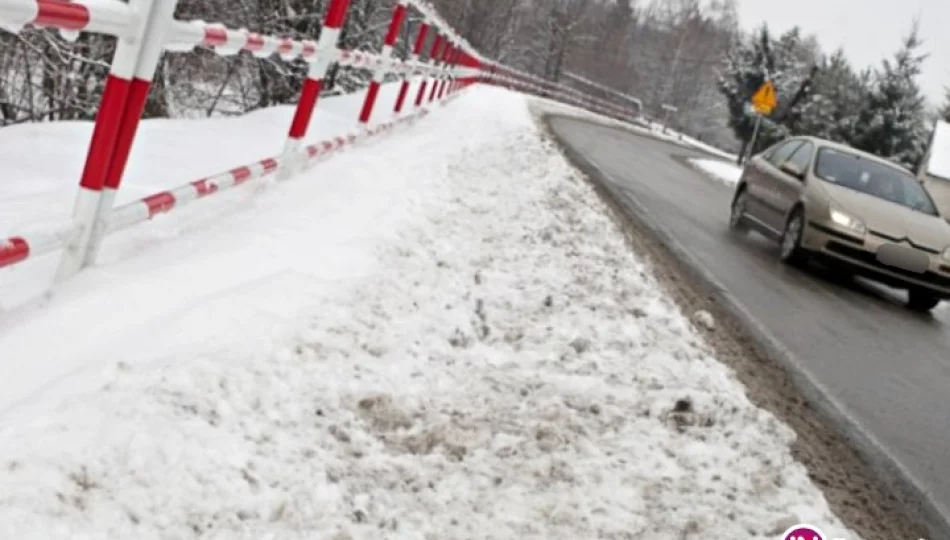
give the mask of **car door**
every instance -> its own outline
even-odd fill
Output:
[[[745,177],[749,198],[746,212],[749,217],[770,228],[775,229],[775,197],[773,193],[775,184],[772,174],[777,167],[776,163],[781,163],[788,159],[802,144],[801,139],[791,139],[779,143],[760,155],[750,159],[746,169]],[[780,232],[781,228],[774,231]]]
[[[784,229],[789,212],[799,199],[804,185],[804,181],[811,166],[816,146],[811,142],[806,140],[796,147],[786,160],[770,162],[764,175],[764,180],[766,184],[768,215],[765,219],[770,227],[780,231]],[[782,164],[787,162],[792,164],[805,173],[800,177],[791,174],[781,169]]]

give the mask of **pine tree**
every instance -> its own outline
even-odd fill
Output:
[[[795,133],[812,135],[840,142],[847,143],[854,140],[860,114],[868,91],[867,75],[855,72],[845,56],[843,50],[839,49],[830,56],[822,59],[811,93],[811,98],[802,106],[799,124],[795,126]]]
[[[922,43],[919,37],[918,26],[916,22],[892,61],[884,60],[880,70],[876,72],[870,90],[867,94],[865,106],[860,115],[852,145],[858,148],[892,160],[910,168],[915,167],[925,151],[928,133],[925,118],[925,100],[916,81],[926,55],[916,52]]]

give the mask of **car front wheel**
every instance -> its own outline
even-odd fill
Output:
[[[909,289],[907,307],[914,311],[923,312],[928,312],[935,308],[941,301],[941,298],[925,290],[917,289]]]
[[[800,265],[806,262],[808,258],[807,253],[801,246],[802,239],[804,231],[804,212],[799,208],[794,211],[787,221],[780,242],[780,259],[787,264],[796,265]]]

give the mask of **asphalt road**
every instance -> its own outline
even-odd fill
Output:
[[[646,208],[652,221],[695,257],[726,290],[825,387],[852,418],[874,437],[931,494],[933,502],[946,516],[950,507],[950,311],[939,308],[932,316],[915,314],[903,308],[903,294],[861,281],[840,283],[823,276],[820,270],[807,272],[785,267],[778,260],[777,247],[753,233],[746,238],[731,235],[726,227],[732,188],[709,179],[673,156],[710,157],[677,145],[565,117],[552,117],[550,124],[555,136],[600,170],[608,189],[623,206],[634,213],[633,199]]]

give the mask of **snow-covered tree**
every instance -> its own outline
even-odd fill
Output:
[[[94,117],[114,46],[114,39],[83,33],[74,41],[65,40],[56,31],[26,28],[17,34],[10,34],[0,31],[0,126],[32,121],[87,120]]]
[[[766,50],[769,46],[770,41],[767,27],[763,27],[759,33],[758,39],[746,40],[738,37],[726,55],[726,65],[718,81],[718,88],[726,99],[729,116],[729,126],[742,144],[739,154],[740,161],[754,132],[756,118],[748,110],[749,99],[764,82],[768,68],[768,55]]]
[[[0,32],[0,126],[28,121],[93,119],[95,115],[114,48],[114,38],[84,33],[74,42],[64,40],[57,31],[28,28],[16,34]],[[261,59],[246,53],[230,56],[220,56],[204,48],[193,51],[166,53],[158,68],[145,110],[146,117],[224,113],[239,114],[257,107],[293,103],[297,100],[306,72],[303,62],[284,62],[274,55]],[[180,0],[175,17],[180,20],[200,20],[222,23],[232,28],[247,28],[264,34],[314,40],[318,38],[328,0]],[[352,49],[379,51],[395,0],[352,0],[342,35],[342,46]],[[326,91],[351,91],[366,84],[369,78],[367,69],[333,69],[325,86]],[[403,54],[408,42],[401,40],[396,53]]]
[[[828,57],[822,59],[811,92],[811,97],[802,104],[798,120],[793,129],[795,133],[813,135],[841,142],[848,143],[854,139],[861,111],[868,92],[868,72],[856,73],[843,53],[840,49]]]
[[[781,35],[778,40],[773,40],[766,25],[764,25],[749,38],[737,41],[726,55],[726,65],[719,78],[718,86],[727,103],[729,114],[729,125],[742,144],[739,154],[740,161],[745,154],[754,130],[756,118],[749,105],[752,96],[767,79],[773,82],[780,106],[770,115],[762,119],[754,150],[766,147],[787,136],[790,131],[788,126],[775,120],[795,119],[798,115],[796,109],[805,105],[801,103],[789,103],[798,92],[808,75],[810,67],[803,59],[807,57],[807,49],[803,44],[800,29],[796,27]]]
[[[918,26],[916,22],[892,61],[884,60],[880,69],[875,74],[856,128],[854,139],[850,142],[858,148],[895,161],[909,167],[915,167],[926,149],[928,131],[925,119],[925,100],[917,82],[926,55],[918,52],[921,42],[918,33]]]

